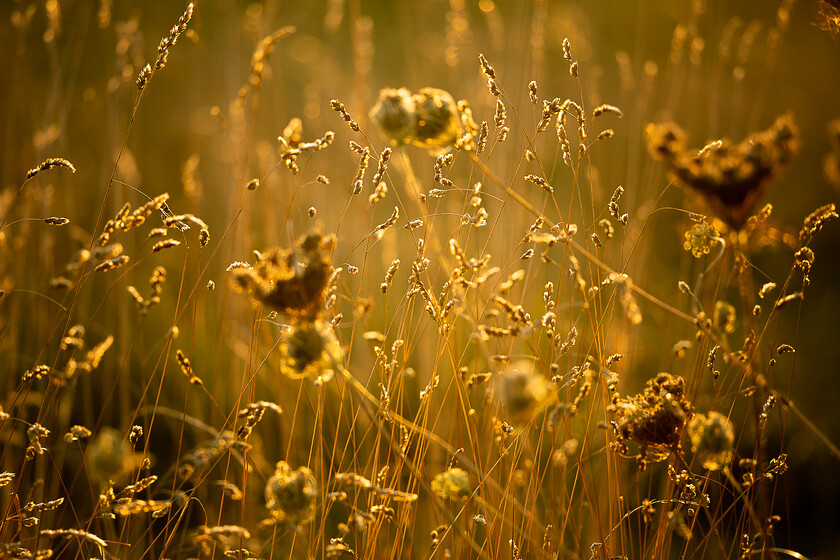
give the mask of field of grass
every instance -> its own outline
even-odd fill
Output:
[[[296,558],[839,559],[840,353],[835,326],[840,307],[840,232],[835,205],[840,191],[840,7],[829,1],[441,1],[198,2],[7,0],[0,8],[0,392],[0,559]]]

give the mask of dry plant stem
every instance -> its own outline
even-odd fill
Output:
[[[731,472],[728,466],[721,470],[724,475],[736,491],[739,497],[744,504],[747,510],[755,532],[757,534],[764,534],[764,529],[761,520],[765,518],[760,517],[758,512],[754,508],[751,502],[747,497],[747,491],[743,489],[740,484]]]
[[[711,261],[703,271],[698,275],[693,292],[691,295],[692,299],[692,312],[696,317],[699,312],[698,306],[699,302],[698,298],[696,294],[699,294],[702,284],[703,279],[722,258],[726,251],[726,244],[724,239],[720,237],[716,238],[716,239],[721,246],[717,256]]]

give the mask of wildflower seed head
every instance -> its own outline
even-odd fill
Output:
[[[300,467],[293,471],[286,461],[281,461],[276,464],[274,475],[267,481],[265,489],[266,507],[275,519],[297,525],[305,524],[311,521],[314,517],[316,509],[316,502],[318,495],[316,481],[312,471],[306,467]]]
[[[410,140],[413,144],[427,149],[434,154],[442,153],[453,146],[462,134],[461,119],[457,105],[451,95],[446,91],[435,88],[423,88],[418,93],[413,95],[414,104],[416,108],[416,126]]]
[[[828,32],[835,38],[840,32],[840,6],[836,0],[818,0],[819,12],[819,20],[816,25],[821,29]]]
[[[463,499],[472,494],[472,489],[470,485],[468,473],[460,468],[450,468],[434,477],[431,483],[431,488],[434,493],[440,497],[446,499]]]
[[[310,378],[320,382],[326,382],[331,378],[342,354],[340,345],[328,322],[318,321],[303,323],[294,326],[278,347],[281,358],[280,365],[280,372],[293,379]]]
[[[256,264],[252,267],[241,266],[230,269],[234,285],[238,289],[248,294],[256,304],[263,305],[286,315],[293,320],[310,321],[320,316],[323,310],[327,283],[332,272],[331,253],[335,243],[335,237],[322,234],[316,231],[298,239],[295,250],[274,247],[260,254]]]
[[[647,381],[644,392],[633,396],[623,397],[616,395],[607,409],[615,415],[616,433],[621,445],[626,439],[638,444],[641,450],[639,458],[653,461],[664,460],[679,443],[681,431],[692,414],[692,405],[684,393],[685,383],[682,377],[663,372]]]
[[[551,400],[553,395],[551,386],[546,377],[536,370],[532,362],[527,360],[519,360],[510,365],[497,377],[500,400],[505,412],[505,416],[511,423],[519,425],[527,423],[542,406]]]
[[[706,254],[710,253],[713,247],[719,243],[720,235],[718,231],[711,225],[704,221],[694,224],[684,235],[684,240],[683,248],[687,251],[691,252],[695,258],[699,258]]]
[[[370,117],[384,135],[399,146],[409,142],[414,132],[417,122],[417,118],[414,98],[408,90],[404,88],[397,89],[387,88],[380,91],[378,99],[370,113]]]
[[[731,334],[735,331],[736,321],[736,311],[734,305],[725,301],[716,301],[714,306],[713,315],[713,325],[723,333]]]
[[[101,485],[105,485],[111,480],[117,482],[125,479],[131,472],[134,466],[136,456],[129,442],[120,431],[109,427],[103,427],[99,432],[88,447],[86,455],[86,464],[92,480]]]
[[[697,414],[690,421],[688,427],[688,434],[691,444],[692,450],[704,469],[711,470],[720,470],[726,467],[731,463],[734,456],[734,441],[735,435],[732,422],[725,416],[715,411],[711,411],[707,414]]]
[[[735,146],[726,138],[714,143],[714,148],[700,151],[685,148],[685,134],[675,123],[649,124],[646,129],[648,148],[654,158],[665,161],[678,182],[700,194],[704,199],[731,228],[738,230],[744,226],[767,188],[779,176],[798,149],[798,131],[790,115],[782,115],[766,130],[754,133]]]

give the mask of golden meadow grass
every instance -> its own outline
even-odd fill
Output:
[[[719,3],[403,2],[228,3],[211,0],[181,4],[13,2],[3,12],[5,79],[0,181],[0,438],[0,558],[761,558],[837,557],[838,353],[831,327],[838,311],[836,197],[840,187],[836,10],[833,2]]]

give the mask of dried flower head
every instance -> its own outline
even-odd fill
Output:
[[[802,229],[800,230],[799,237],[800,243],[804,245],[808,243],[814,235],[820,231],[823,225],[832,219],[836,219],[838,215],[835,204],[831,203],[822,206],[816,209],[805,218]]]
[[[688,427],[688,433],[693,451],[704,469],[711,470],[721,470],[730,464],[734,455],[734,429],[731,421],[725,416],[715,411],[711,411],[707,414],[697,414],[690,421]]]
[[[695,258],[699,258],[711,252],[712,248],[720,242],[720,234],[712,225],[704,221],[701,221],[693,225],[684,235],[684,240],[683,248],[687,251],[691,252]]]
[[[550,384],[543,374],[536,370],[532,361],[526,360],[520,360],[511,364],[497,377],[499,398],[504,409],[505,418],[513,424],[521,425],[527,423],[539,409],[553,397]]]
[[[706,201],[732,229],[740,229],[752,213],[764,192],[785,167],[798,148],[798,131],[790,115],[783,115],[777,119],[769,129],[752,134],[735,146],[726,138],[715,144],[716,148],[701,151],[685,148],[685,134],[675,123],[649,124],[646,129],[648,147],[653,157],[665,161],[669,166],[673,175],[679,183],[700,193]]]
[[[133,451],[131,445],[122,432],[110,427],[103,427],[99,432],[88,447],[85,461],[92,480],[101,485],[105,485],[110,481],[118,482],[126,478],[131,472],[134,467],[136,455]]]
[[[817,26],[821,29],[828,32],[835,38],[840,32],[840,3],[836,0],[817,0],[819,11]]]
[[[73,173],[75,173],[76,169],[70,161],[64,158],[56,157],[50,157],[45,160],[36,167],[27,171],[26,176],[27,181],[42,171],[51,169],[55,167],[62,167],[68,169]]]
[[[410,91],[404,88],[397,89],[385,88],[380,91],[378,100],[371,111],[369,116],[382,132],[386,136],[399,146],[409,142],[413,136],[417,121],[415,103]]]
[[[416,112],[416,125],[410,140],[413,144],[427,149],[434,154],[442,153],[454,145],[460,137],[462,132],[460,115],[457,104],[449,93],[440,89],[427,87],[422,89],[413,96]]]
[[[692,415],[692,405],[685,395],[683,378],[663,372],[647,381],[644,393],[628,397],[614,396],[608,410],[615,415],[617,443],[613,446],[624,454],[628,453],[626,441],[631,441],[640,446],[640,461],[651,460],[655,461],[664,460],[679,444],[681,432],[687,421]]]
[[[451,94],[441,89],[427,87],[414,94],[403,88],[397,89],[387,88],[380,91],[378,101],[371,111],[370,117],[386,137],[398,146],[410,143],[429,150],[433,155],[438,155],[457,145],[473,146],[478,127],[472,119],[471,112],[465,102],[456,103]]]
[[[469,477],[467,472],[457,467],[453,467],[435,476],[431,483],[431,488],[434,493],[440,497],[446,499],[462,499],[467,497],[472,494],[472,489],[469,482]]]
[[[335,242],[335,236],[324,235],[316,231],[305,236],[298,240],[295,250],[275,247],[260,254],[256,264],[251,268],[242,267],[231,270],[234,284],[237,288],[249,295],[256,304],[264,305],[286,315],[293,320],[309,321],[319,317],[323,310],[327,283],[332,272],[331,255]]]
[[[280,368],[281,373],[293,379],[312,378],[319,382],[326,382],[331,378],[342,356],[342,349],[333,331],[328,323],[319,320],[299,324],[292,327],[291,331],[285,336],[279,347],[281,357]]]
[[[713,313],[713,325],[719,330],[724,333],[730,334],[735,331],[736,315],[736,311],[734,305],[725,301],[720,300],[715,302]]]
[[[276,465],[274,475],[267,481],[265,489],[266,507],[275,519],[298,525],[308,523],[314,518],[318,494],[315,477],[310,469],[306,467],[300,467],[293,471],[286,461],[279,461]]]

